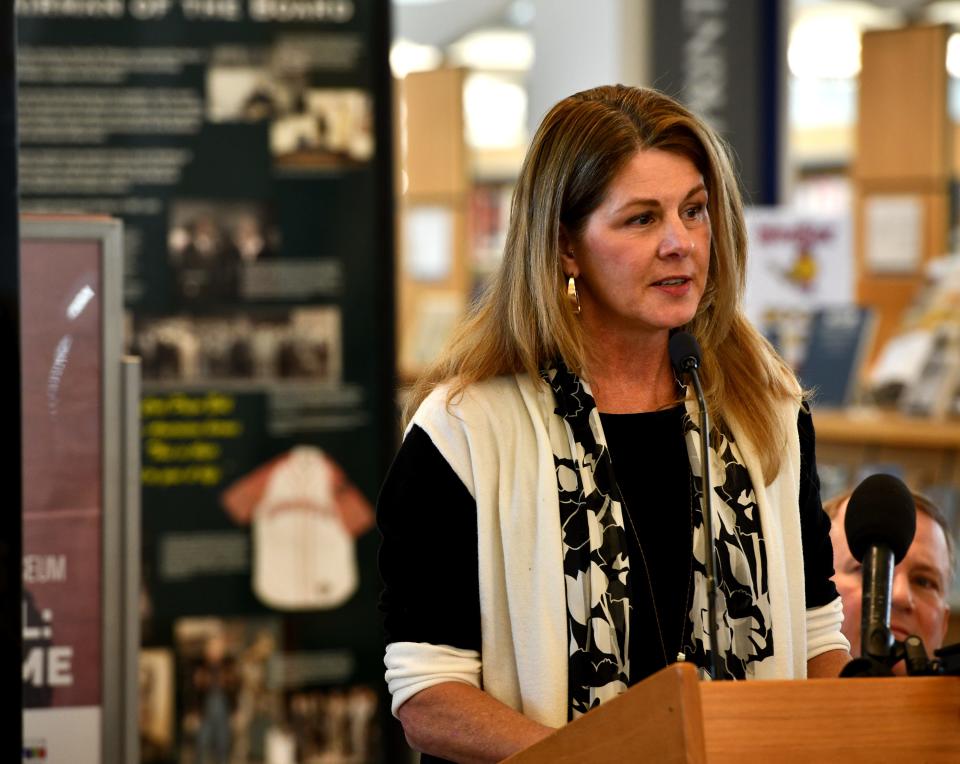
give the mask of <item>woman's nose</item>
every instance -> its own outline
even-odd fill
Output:
[[[695,246],[692,237],[683,222],[679,217],[673,218],[665,218],[663,229],[663,235],[658,246],[658,255],[662,257],[679,256],[688,256],[692,254]]]

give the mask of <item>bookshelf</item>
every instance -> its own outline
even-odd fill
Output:
[[[888,30],[874,30],[863,34],[855,156],[851,171],[854,188],[855,245],[858,304],[875,309],[878,320],[874,354],[897,332],[902,316],[920,289],[924,263],[947,252],[951,199],[950,187],[953,164],[953,129],[948,115],[946,57],[949,26],[917,26]],[[889,245],[889,238],[870,231],[870,209],[887,201],[916,206],[916,258],[908,252],[883,252],[876,242]],[[895,260],[880,265],[881,256]],[[882,224],[884,215],[872,225]]]
[[[941,492],[954,493],[960,484],[960,421],[913,418],[895,412],[864,409],[833,410],[816,408],[815,402],[813,409],[817,440],[817,462],[821,477],[823,499],[854,485],[864,476],[874,472],[899,471],[907,484],[923,492],[932,492],[940,504],[949,503],[940,498]],[[944,511],[951,515],[951,506],[943,506]],[[956,517],[952,522],[956,530]]]
[[[402,385],[410,384],[437,355],[454,326],[459,322],[480,286],[499,264],[504,242],[513,185],[525,148],[479,149],[469,145],[466,134],[464,89],[469,73],[465,68],[452,67],[410,74],[397,84],[403,128],[399,137],[403,165],[399,174],[398,239],[398,376]]]
[[[467,247],[469,224],[470,187],[469,156],[464,142],[463,89],[465,69],[451,68],[411,74],[398,83],[402,128],[400,140],[403,159],[398,210],[399,241],[397,270],[398,278],[398,374],[401,384],[410,384],[437,354],[450,331],[463,314],[469,299],[471,279]]]

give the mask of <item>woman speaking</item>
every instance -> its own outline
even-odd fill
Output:
[[[387,677],[396,713],[412,746],[432,756],[455,761],[498,761],[676,660],[720,667],[718,679],[835,677],[849,656],[833,574],[828,518],[821,510],[811,418],[794,375],[741,313],[747,240],[737,183],[723,144],[711,129],[677,102],[653,90],[614,86],[585,91],[561,101],[547,114],[533,139],[514,192],[503,265],[445,350],[412,390],[406,436],[379,496]],[[697,400],[674,374],[668,352],[669,338],[678,328],[690,332],[702,346],[701,378],[711,422],[708,455],[701,454]],[[706,545],[700,475],[704,457],[712,475],[718,635],[714,642],[707,628]]]

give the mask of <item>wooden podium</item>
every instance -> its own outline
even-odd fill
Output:
[[[834,762],[852,764],[859,762],[960,762],[960,677],[924,677],[732,682],[700,682],[692,664],[674,664],[543,740],[506,760],[511,764],[596,764],[632,762],[696,763],[735,762]]]

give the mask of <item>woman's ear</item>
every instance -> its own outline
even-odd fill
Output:
[[[558,243],[559,255],[563,271],[566,277],[571,277],[578,278],[580,273],[573,241],[562,224],[561,224],[558,239]]]

